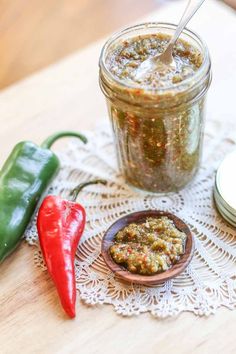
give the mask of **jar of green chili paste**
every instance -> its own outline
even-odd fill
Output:
[[[114,133],[119,165],[125,179],[130,185],[143,190],[159,193],[175,192],[186,186],[193,178],[198,170],[201,156],[204,122],[204,115],[205,97],[211,81],[211,63],[207,47],[201,39],[194,33],[186,29],[176,44],[174,49],[173,56],[176,63],[176,68],[167,67],[163,70],[147,73],[141,79],[135,75],[139,65],[145,60],[163,51],[175,30],[176,25],[161,23],[146,23],[126,29],[116,34],[107,41],[102,50],[100,58],[100,84],[106,99]]]

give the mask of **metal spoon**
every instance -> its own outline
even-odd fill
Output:
[[[141,63],[136,72],[135,77],[136,80],[141,80],[147,74],[156,71],[163,71],[167,69],[167,67],[176,70],[176,64],[172,54],[173,52],[173,48],[180,35],[187,24],[203,3],[206,0],[189,0],[186,8],[178,26],[173,36],[164,52],[153,57],[147,59]]]

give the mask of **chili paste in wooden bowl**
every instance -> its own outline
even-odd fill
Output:
[[[105,261],[109,268],[119,277],[127,281],[147,285],[154,285],[174,277],[181,273],[186,267],[190,261],[193,255],[194,244],[192,235],[188,227],[183,221],[173,214],[166,212],[154,210],[143,211],[130,214],[116,221],[107,231],[104,236],[102,243],[102,254]]]

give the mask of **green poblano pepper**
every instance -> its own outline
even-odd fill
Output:
[[[87,141],[86,137],[78,133],[65,131],[57,133],[48,138],[40,147],[31,142],[20,142],[14,148],[0,171],[0,263],[16,248],[20,241],[42,195],[46,190],[52,180],[56,175],[60,166],[59,158],[49,149],[58,138],[72,136],[80,138],[85,144]]]

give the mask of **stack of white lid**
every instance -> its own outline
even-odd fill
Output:
[[[214,196],[216,205],[218,210],[224,219],[228,221],[232,225],[236,227],[236,151],[234,151],[225,157],[225,158],[220,165],[217,171],[214,189]]]

